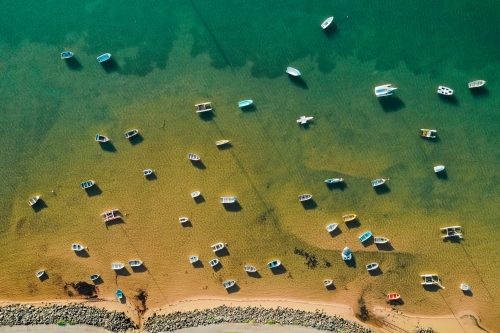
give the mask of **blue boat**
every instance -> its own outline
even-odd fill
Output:
[[[240,108],[248,106],[252,104],[253,104],[253,100],[245,100],[238,102],[238,105]]]
[[[273,261],[272,261],[267,264],[270,269],[272,269],[280,266],[281,265],[281,261],[279,260],[275,260]]]
[[[368,231],[364,233],[360,236],[359,235],[359,239],[362,243],[363,242],[370,238],[371,236],[372,238],[372,232],[370,231]]]
[[[110,53],[107,53],[103,54],[98,57],[97,56],[97,60],[101,63],[110,59],[111,58],[111,54]]]
[[[123,297],[123,292],[119,289],[116,290],[116,295],[118,299],[122,299]]]

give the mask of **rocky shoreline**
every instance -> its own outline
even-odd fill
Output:
[[[223,323],[252,323],[286,325],[298,325],[316,328],[316,329],[342,333],[373,333],[373,331],[355,323],[336,316],[329,316],[319,310],[312,312],[298,310],[289,308],[279,307],[275,309],[258,307],[233,307],[221,306],[216,308],[183,312],[176,312],[164,315],[158,315],[155,313],[146,320],[143,327],[144,330],[150,333],[155,333],[173,331],[184,328],[202,326]]]

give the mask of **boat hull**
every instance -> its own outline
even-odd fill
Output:
[[[102,63],[110,59],[111,58],[111,54],[110,53],[106,53],[101,55],[100,55],[97,59],[99,63]]]
[[[333,15],[332,17],[327,18],[321,25],[322,29],[326,29],[330,26],[334,19]]]
[[[240,108],[252,105],[253,104],[253,100],[246,100],[238,102],[238,105]]]
[[[301,76],[301,72],[300,71],[296,69],[291,67],[287,67],[286,72],[287,73],[292,76],[297,76],[295,77]]]

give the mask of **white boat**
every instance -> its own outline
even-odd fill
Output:
[[[301,74],[302,73],[298,70],[292,67],[287,67],[286,72],[287,73],[290,75],[295,76],[300,76]]]
[[[301,194],[303,195],[299,195],[298,197],[301,202],[309,200],[313,197],[312,196],[311,194]]]
[[[229,140],[219,140],[215,142],[215,145],[218,146],[224,145],[230,142]]]
[[[470,289],[471,289],[469,285],[465,284],[461,283],[463,284],[460,284],[460,289],[463,291],[470,291]]]
[[[187,217],[180,217],[179,220],[180,223],[185,223],[189,221],[189,218]]]
[[[257,270],[257,268],[256,267],[247,265],[247,266],[244,267],[245,272],[252,273],[256,272]]]
[[[143,172],[144,176],[148,176],[153,174],[153,170],[151,169],[145,169],[147,170],[143,170]]]
[[[95,141],[102,142],[108,142],[109,140],[109,138],[103,135],[97,134],[96,133],[95,140]]]
[[[387,85],[376,86],[374,90],[376,97],[382,97],[392,95],[394,90],[398,89],[390,84],[385,84]]]
[[[437,165],[439,166],[434,166],[434,171],[435,173],[440,172],[444,170],[445,170],[445,166],[441,165]]]
[[[223,249],[225,247],[224,243],[220,242],[218,243],[217,243],[213,245],[211,245],[211,247],[214,253],[215,252],[216,252]]]
[[[118,214],[118,209],[114,209],[102,213],[101,216],[103,216],[104,220],[104,222],[108,222],[122,217]]]
[[[126,138],[130,138],[138,134],[138,130],[136,129],[132,129],[134,130],[131,130],[125,133],[125,136]]]
[[[29,206],[32,206],[36,204],[40,198],[40,196],[36,196],[30,199],[29,200],[28,202]]]
[[[189,153],[188,155],[188,159],[193,160],[191,161],[196,161],[200,160],[200,157],[197,155],[193,153]]]
[[[77,251],[81,251],[85,248],[80,244],[72,244],[72,250]]]
[[[377,244],[384,244],[389,242],[390,240],[388,238],[382,237],[374,237],[374,243]]]
[[[342,178],[333,178],[329,179],[327,179],[326,178],[325,183],[333,184],[334,183],[340,183],[344,181],[344,179]]]
[[[111,264],[111,268],[114,270],[119,270],[124,268],[125,266],[124,264],[119,262],[116,262]]]
[[[437,130],[429,129],[421,129],[421,136],[427,138],[436,138],[435,134],[437,133]]]
[[[238,105],[240,108],[248,106],[253,104],[253,100],[244,100],[239,102],[238,101]]]
[[[196,104],[195,105],[197,109],[196,112],[199,113],[211,111],[213,110],[211,104],[211,102],[206,102],[202,103]]]
[[[128,263],[130,267],[138,267],[142,265],[143,263],[144,262],[138,259],[134,259],[136,260],[130,260]]]
[[[61,53],[61,59],[68,59],[73,57],[74,55],[74,53],[70,51],[65,51]]]
[[[111,54],[109,53],[105,53],[103,54],[98,57],[97,58],[98,62],[101,63],[106,61],[110,59],[111,58]]]
[[[462,238],[463,233],[462,235],[461,227],[459,226],[450,226],[448,227],[440,228],[441,232],[444,232],[445,234],[446,235],[440,236],[443,238],[456,237]]]
[[[439,86],[437,92],[439,94],[449,96],[449,95],[453,95],[453,90],[450,88],[443,86]]]
[[[233,280],[229,280],[223,283],[224,288],[228,289],[235,285],[235,281]]]
[[[235,203],[237,200],[237,198],[233,196],[227,196],[225,197],[220,197],[220,202],[223,204],[231,203]]]
[[[213,260],[209,261],[209,265],[212,267],[213,267],[219,264],[219,260],[217,259],[211,259]]]
[[[420,275],[422,279],[421,284],[424,285],[436,285],[440,287],[441,288],[445,289],[444,286],[441,285],[441,282],[439,276],[435,274],[422,274],[424,275]]]
[[[308,121],[313,119],[312,115],[311,117],[301,116],[298,120],[297,118],[297,123],[302,124],[306,124]]]
[[[334,19],[333,15],[332,17],[328,17],[321,25],[322,28],[325,29],[329,26],[330,26]]]
[[[382,185],[388,180],[390,179],[377,179],[372,181],[371,182],[372,186],[374,187]]]
[[[196,262],[200,259],[199,258],[198,256],[193,256],[189,258],[189,261],[191,264]]]
[[[323,283],[325,287],[329,286],[333,284],[333,280],[327,279],[328,280],[324,280]]]
[[[191,197],[194,198],[195,198],[201,195],[201,192],[199,191],[195,191],[191,193]]]
[[[331,223],[333,224],[329,224],[326,228],[326,229],[328,232],[332,232],[338,227],[338,223]]]
[[[377,263],[373,262],[375,263],[371,263],[367,265],[366,264],[366,268],[368,271],[377,269],[379,267],[378,263]]]
[[[86,189],[91,187],[96,184],[95,183],[93,180],[90,180],[86,181],[82,183],[81,184],[82,189]]]
[[[274,260],[270,262],[266,265],[271,269],[281,266],[279,265],[281,265],[281,261],[279,260]]]
[[[482,80],[476,80],[471,82],[470,83],[469,81],[468,86],[470,89],[475,88],[481,87],[485,85],[486,81]]]
[[[41,278],[45,273],[45,272],[44,270],[40,270],[36,272],[36,276],[37,278]]]
[[[352,259],[352,253],[349,247],[346,246],[343,250],[341,256],[342,254],[342,259],[345,261],[347,261]]]

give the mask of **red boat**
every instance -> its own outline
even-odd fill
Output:
[[[387,297],[388,301],[392,301],[399,300],[401,298],[400,294],[394,293],[390,294],[388,294]]]

